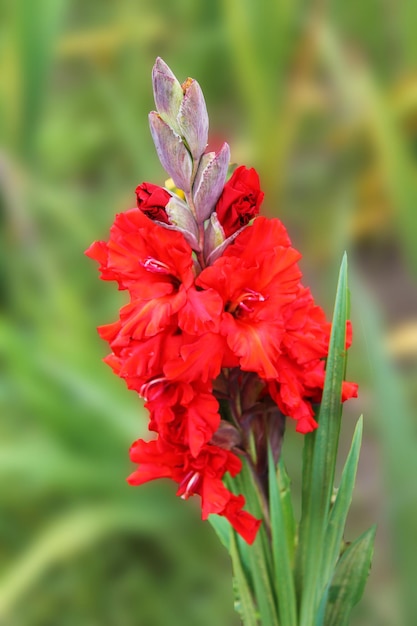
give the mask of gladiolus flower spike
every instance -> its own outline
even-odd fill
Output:
[[[295,419],[297,432],[308,433],[317,428],[313,407],[322,397],[331,326],[321,308],[315,304],[310,290],[302,285],[298,262],[301,255],[294,249],[282,221],[258,216],[263,196],[257,172],[240,165],[227,180],[230,156],[229,146],[225,143],[217,153],[206,152],[208,129],[207,111],[201,88],[195,80],[188,79],[181,85],[163,60],[157,59],[152,73],[156,110],[150,114],[150,127],[159,158],[174,183],[170,190],[146,182],[136,187],[136,206],[116,216],[108,241],[94,242],[85,253],[100,264],[101,279],[114,281],[128,293],[128,301],[121,309],[118,321],[98,328],[100,336],[108,342],[112,352],[104,361],[143,398],[149,413],[149,428],[156,436],[149,441],[136,440],[130,448],[130,458],[137,466],[127,481],[135,486],[157,478],[169,478],[178,484],[177,495],[184,499],[196,495],[200,496],[203,520],[213,513],[224,516],[249,545],[254,541],[261,522],[245,507],[245,494],[234,494],[224,485],[225,473],[234,478],[247,460],[267,494],[268,441],[277,463],[286,417]],[[344,382],[342,400],[356,396],[357,385]]]

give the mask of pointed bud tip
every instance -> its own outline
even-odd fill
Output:
[[[219,153],[221,153],[225,152],[230,155],[230,147],[228,143],[227,142],[223,142],[219,151]],[[230,162],[230,158],[229,156],[229,160]]]
[[[199,165],[194,183],[194,201],[198,223],[202,223],[210,216],[223,189],[226,179],[230,156],[230,149],[226,141],[217,153],[207,153],[203,155]]]
[[[158,56],[155,61],[153,68],[153,72],[161,72],[167,74],[168,74],[173,77],[174,77],[174,75],[172,71],[166,63],[162,58]]]

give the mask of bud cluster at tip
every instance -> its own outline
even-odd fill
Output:
[[[163,60],[158,57],[152,72],[153,87],[156,109],[149,114],[150,129],[161,164],[171,177],[176,187],[184,192],[186,200],[184,204],[172,203],[170,207],[171,224],[175,225],[186,237],[192,248],[199,253],[204,265],[208,256],[213,252],[214,241],[220,246],[226,238],[220,222],[210,219],[225,184],[230,160],[230,150],[228,144],[224,143],[218,152],[205,152],[207,146],[209,122],[205,100],[200,86],[196,80],[188,78],[182,85]],[[210,220],[210,232],[206,234],[206,220]],[[216,223],[216,232],[213,238],[213,223]],[[185,210],[190,215],[185,218]],[[177,209],[181,215],[177,216]]]

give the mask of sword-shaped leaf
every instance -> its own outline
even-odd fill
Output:
[[[338,564],[329,590],[327,607],[324,626],[348,626],[352,608],[357,604],[363,593],[367,578],[369,574],[373,551],[376,527],[374,525],[349,546],[342,556]]]

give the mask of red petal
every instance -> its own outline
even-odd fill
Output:
[[[238,496],[232,495],[225,509],[222,514],[227,518],[233,527],[243,538],[250,545],[254,542],[259,528],[261,524],[261,520],[259,520],[246,511],[241,510],[246,502],[242,495]]]
[[[220,318],[223,311],[223,302],[221,297],[214,289],[210,289],[198,291],[193,287],[187,291],[187,301],[183,308],[179,311],[178,320],[179,326],[187,333],[197,335],[207,332],[218,332],[219,328]]]

